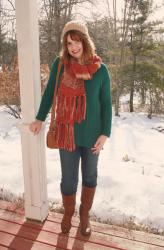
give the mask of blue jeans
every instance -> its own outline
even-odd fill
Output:
[[[79,168],[79,162],[81,157],[82,184],[83,186],[90,187],[95,187],[97,184],[97,169],[98,159],[99,155],[95,154],[93,154],[90,148],[88,148],[79,146],[77,147],[76,147],[75,151],[71,152],[61,149],[59,151],[60,155],[61,167],[62,175],[60,187],[61,187],[61,192],[65,195],[70,195],[76,193],[78,184]]]

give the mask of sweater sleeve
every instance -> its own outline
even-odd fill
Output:
[[[48,82],[42,97],[40,105],[38,112],[36,116],[36,119],[41,121],[45,121],[45,120],[50,109],[52,105],[53,101],[54,92],[55,86],[55,80],[56,78],[58,65],[59,61],[59,57],[57,57],[54,61],[51,67],[49,78]]]
[[[102,85],[101,90],[101,111],[102,117],[101,115],[102,121],[102,129],[101,133],[109,137],[111,133],[112,115],[112,108],[111,93],[110,80],[110,76],[107,68],[104,64],[104,69]]]

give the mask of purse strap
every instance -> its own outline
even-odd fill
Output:
[[[50,125],[49,129],[53,129],[53,122],[55,118],[55,113],[56,101],[58,86],[58,81],[61,68],[61,61],[59,61],[57,72],[55,84],[55,88],[54,93],[53,101],[51,113],[51,118]]]

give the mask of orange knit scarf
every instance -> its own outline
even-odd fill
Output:
[[[61,78],[60,85],[58,92],[57,98],[57,102],[56,119],[55,123],[56,133],[56,140],[60,148],[64,149],[68,151],[72,151],[75,150],[74,131],[74,124],[75,122],[79,123],[85,119],[86,111],[86,95],[85,91],[84,80],[92,79],[92,75],[100,68],[101,64],[101,58],[96,55],[95,54],[89,64],[82,65],[73,59],[72,59],[70,63],[64,61],[64,72]]]

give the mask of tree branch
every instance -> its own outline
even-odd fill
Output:
[[[6,0],[9,2],[15,12],[15,7],[13,3],[12,4],[12,0]]]

